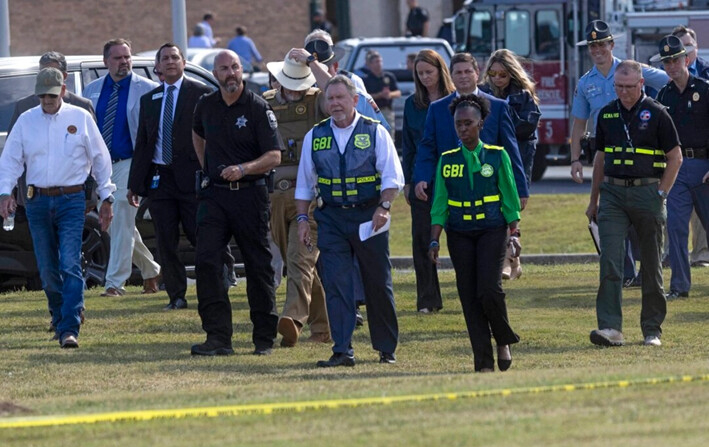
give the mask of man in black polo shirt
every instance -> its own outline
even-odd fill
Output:
[[[266,178],[268,172],[280,164],[280,155],[283,148],[274,113],[264,99],[255,95],[244,87],[242,66],[238,56],[230,50],[225,50],[216,55],[213,73],[220,85],[220,89],[201,98],[195,109],[193,128],[193,142],[201,165],[208,179],[201,182],[202,187],[197,216],[197,229],[196,272],[199,313],[207,336],[205,343],[192,346],[192,355],[227,355],[233,353],[231,338],[233,333],[231,306],[223,278],[224,273],[221,251],[233,236],[241,251],[246,269],[247,291],[251,320],[254,326],[252,339],[255,346],[254,355],[269,355],[276,336],[278,317],[275,303],[274,274],[267,236],[269,220],[269,199]]]
[[[709,83],[690,74],[688,68],[689,62],[688,53],[694,51],[690,45],[686,49],[679,37],[671,35],[664,37],[659,43],[660,53],[654,56],[651,61],[661,61],[671,81],[658,92],[657,100],[667,106],[679,134],[683,159],[676,181],[667,201],[667,227],[669,243],[669,258],[672,271],[669,294],[666,299],[675,299],[679,297],[688,297],[691,284],[691,277],[688,248],[689,224],[692,208],[696,209],[698,216],[706,229],[709,224],[709,185],[703,184],[702,180],[709,168]]]
[[[367,91],[375,101],[388,123],[391,123],[390,135],[394,138],[395,120],[395,116],[393,106],[393,99],[401,97],[401,92],[398,87],[396,78],[394,74],[388,71],[383,71],[383,62],[381,54],[375,50],[370,50],[366,55],[366,67],[362,72],[366,74],[363,79]]]
[[[625,239],[631,225],[637,230],[640,248],[642,269],[642,296],[641,325],[645,345],[660,346],[661,326],[666,314],[666,302],[664,294],[660,252],[662,247],[662,227],[666,217],[665,200],[674,182],[682,160],[677,133],[670,116],[662,105],[644,95],[642,67],[638,62],[627,60],[617,65],[614,77],[614,88],[618,98],[600,109],[596,130],[596,144],[590,200],[586,213],[589,220],[597,220],[600,238],[600,283],[596,304],[598,329],[591,331],[590,338],[592,343],[605,346],[623,346],[621,301]]]
[[[428,36],[429,20],[429,13],[426,9],[418,6],[418,0],[407,0],[407,4],[410,9],[406,23],[406,36]]]

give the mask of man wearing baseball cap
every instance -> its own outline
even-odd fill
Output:
[[[90,112],[62,101],[66,90],[62,72],[55,68],[43,68],[36,78],[35,94],[40,98],[40,105],[29,110],[19,117],[5,144],[0,160],[0,214],[4,219],[14,212],[17,203],[10,194],[26,167],[27,190],[25,207],[39,272],[52,314],[57,337],[62,348],[77,348],[84,284],[81,266],[81,252],[85,205],[84,183],[90,172],[96,178],[98,195],[102,201],[99,213],[102,232],[108,228],[113,216],[112,205],[115,186],[111,181],[111,160],[108,150]]]
[[[298,219],[309,219],[312,235],[317,235],[317,227],[312,217],[313,205],[306,216],[297,216],[294,194],[299,160],[304,136],[316,124],[327,116],[320,106],[321,91],[313,86],[315,78],[308,66],[286,56],[284,62],[269,62],[267,68],[280,84],[280,88],[265,92],[263,96],[272,108],[278,122],[285,150],[281,155],[281,163],[276,169],[273,192],[270,196],[271,204],[271,232],[273,240],[286,264],[287,274],[286,301],[278,323],[278,332],[282,335],[281,346],[292,347],[296,345],[305,324],[310,324],[311,335],[308,341],[326,343],[331,341],[323,287],[315,268],[319,254],[315,238],[308,248],[297,239]]]
[[[689,223],[691,213],[694,208],[706,230],[709,225],[709,185],[702,182],[709,169],[709,83],[690,74],[688,68],[690,63],[688,55],[695,49],[691,46],[684,46],[680,38],[673,35],[664,36],[659,45],[659,53],[651,58],[651,62],[661,61],[671,81],[660,90],[657,97],[658,101],[667,106],[675,124],[680,140],[683,159],[676,181],[667,198],[667,228],[669,243],[669,258],[672,271],[668,300],[689,296],[691,284],[691,274],[688,249]]]

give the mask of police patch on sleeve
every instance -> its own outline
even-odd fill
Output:
[[[278,126],[276,117],[273,111],[269,110],[266,111],[270,127],[274,130],[277,129]]]

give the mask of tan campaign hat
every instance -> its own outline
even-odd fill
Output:
[[[41,70],[37,75],[35,89],[35,95],[52,94],[57,95],[61,95],[62,91],[62,87],[64,83],[64,79],[62,73],[56,68],[49,67]]]
[[[277,80],[282,86],[289,90],[298,91],[306,90],[312,86],[316,81],[315,77],[312,73],[310,67],[286,56],[286,59],[282,62],[269,62],[267,65],[268,70]]]

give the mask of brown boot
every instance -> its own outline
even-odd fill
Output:
[[[159,290],[159,283],[158,285],[159,274],[158,276],[151,278],[145,279],[144,282],[144,287],[141,293],[144,294],[153,294],[158,292]]]
[[[297,344],[301,329],[296,321],[295,321],[290,317],[281,317],[278,323],[277,330],[283,337],[281,341],[281,347],[293,347]]]
[[[313,343],[320,343],[327,344],[332,342],[332,339],[329,333],[323,332],[319,333],[312,333],[310,337],[306,340],[306,342]]]

